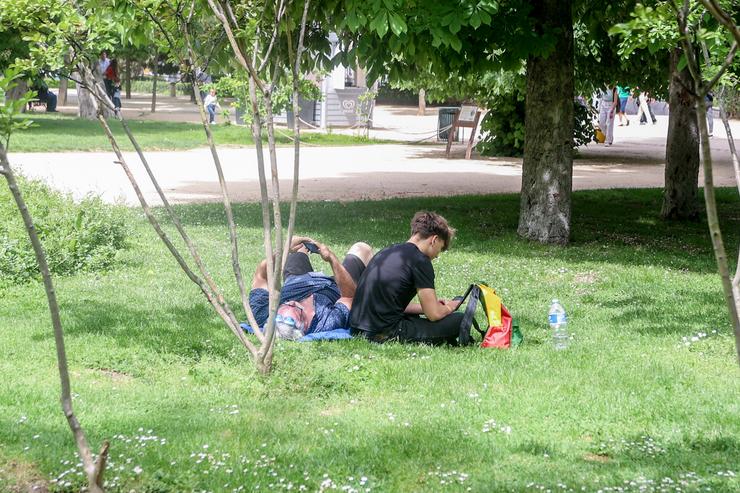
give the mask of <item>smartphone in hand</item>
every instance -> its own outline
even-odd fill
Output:
[[[303,244],[307,249],[310,253],[319,253],[319,249],[317,245],[315,243],[309,242],[303,242]]]

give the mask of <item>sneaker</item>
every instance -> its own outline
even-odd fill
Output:
[[[629,126],[630,125],[630,121],[628,119],[627,122],[626,126]]]
[[[612,143],[605,143],[605,146],[612,146]]]

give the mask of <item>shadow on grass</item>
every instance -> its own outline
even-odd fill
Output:
[[[562,261],[573,262],[586,261],[628,265],[652,265],[699,273],[717,272],[705,218],[698,221],[664,221],[659,216],[662,193],[659,189],[577,191],[573,195],[572,243],[566,249],[523,240],[516,234],[519,210],[519,197],[515,195],[469,196],[444,198],[436,197],[343,203],[337,202],[306,202],[298,205],[297,232],[314,236],[330,244],[350,244],[359,240],[365,241],[379,249],[394,243],[405,241],[409,235],[409,222],[415,211],[423,209],[434,210],[445,216],[459,231],[451,250],[483,254],[489,253],[508,258],[541,258],[557,262]],[[718,209],[728,251],[732,252],[740,239],[740,202],[734,189],[718,189]],[[226,224],[221,204],[177,206],[185,224],[205,226],[220,226]],[[259,204],[237,204],[234,208],[238,224],[260,231],[262,227]]]
[[[115,340],[115,345],[110,345],[118,352],[127,353],[136,348],[145,348],[158,354],[170,354],[197,362],[205,355],[230,361],[234,356],[232,352],[235,347],[244,351],[239,355],[247,358],[246,349],[242,348],[228,328],[215,313],[205,300],[186,306],[163,301],[155,307],[124,302],[88,300],[83,302],[69,301],[64,303],[64,314],[65,334],[71,342],[76,338],[83,340],[91,336],[97,336]],[[47,340],[53,336],[49,331],[33,335],[33,340]]]

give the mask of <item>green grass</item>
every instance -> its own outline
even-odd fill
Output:
[[[656,190],[579,192],[574,194],[574,241],[567,249],[530,243],[515,236],[519,197],[501,196],[300,204],[299,230],[331,245],[339,252],[360,238],[378,247],[406,239],[409,219],[415,210],[427,208],[443,213],[460,232],[450,251],[435,262],[438,292],[447,298],[463,292],[470,281],[485,280],[498,289],[513,314],[520,319],[525,341],[519,349],[507,351],[389,344],[380,346],[361,340],[307,344],[279,342],[273,372],[268,378],[256,374],[239,345],[176,266],[143,219],[134,221],[135,236],[119,267],[104,276],[89,274],[57,279],[78,414],[94,445],[111,438],[110,491],[234,491],[296,490],[319,491],[331,482],[341,491],[408,492],[473,491],[738,492],[740,429],[740,381],[729,321],[704,223],[664,223],[657,218],[661,193]],[[30,284],[0,292],[0,489],[11,489],[21,475],[57,478],[79,485],[73,443],[59,407],[54,344],[41,285]],[[217,204],[179,207],[213,272],[232,300],[239,299],[229,276],[229,250],[222,210]],[[259,206],[239,205],[235,208],[242,237],[243,264],[251,271],[261,253]],[[573,340],[567,352],[553,351],[545,317],[552,297],[559,298],[568,311]],[[719,191],[725,239],[732,259],[740,238],[740,202],[733,188]]]
[[[27,116],[37,124],[32,128],[13,134],[10,143],[10,152],[104,151],[110,151],[110,145],[99,123],[72,117],[67,115],[38,113]],[[129,125],[140,146],[145,150],[180,150],[208,146],[202,124],[175,122],[128,120]],[[217,125],[212,127],[214,138],[217,145],[250,146],[253,142],[250,127],[231,125]],[[302,132],[302,142],[309,145],[352,145],[382,143],[387,141],[345,135]],[[118,121],[110,120],[112,128],[122,150],[134,150]],[[278,128],[276,139],[279,145],[292,145],[290,138],[292,131]]]

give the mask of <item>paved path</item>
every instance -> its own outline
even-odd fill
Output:
[[[345,147],[302,147],[300,200],[348,200],[420,196],[443,196],[463,194],[518,193],[521,185],[521,160],[509,158],[462,159],[464,146],[453,148],[453,160],[445,159],[443,145],[394,144]],[[580,150],[580,158],[574,162],[574,189],[663,187],[665,144],[668,118],[659,116],[657,125],[638,126],[634,123],[628,127],[617,127],[614,147],[591,144]],[[69,191],[77,198],[92,192],[100,195],[108,202],[121,201],[133,205],[139,202],[112,152],[101,153],[40,153],[10,154],[11,162],[29,176],[41,178],[58,188]],[[209,149],[186,151],[145,153],[171,202],[221,201],[220,192]],[[237,201],[258,201],[260,196],[255,152],[253,148],[219,150],[232,198]],[[414,140],[419,133],[434,131],[437,116],[415,117],[415,108],[379,107],[377,136]],[[735,186],[734,174],[721,121],[715,119],[715,136],[711,142],[715,164],[714,179],[717,186]],[[288,198],[292,184],[292,148],[278,148],[278,157],[282,196]],[[150,202],[156,205],[160,202],[135,153],[125,153],[126,157]],[[740,122],[733,121],[733,134],[740,136]],[[157,118],[167,118],[163,107],[162,113]]]

